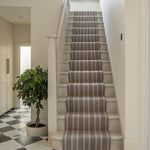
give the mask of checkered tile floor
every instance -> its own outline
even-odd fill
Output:
[[[8,112],[2,116],[0,116],[0,150],[51,150],[50,145],[49,146],[47,137],[27,137],[26,134],[26,123],[30,121],[30,109],[26,107],[22,106],[21,109],[15,109]]]

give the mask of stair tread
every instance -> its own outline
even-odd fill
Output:
[[[75,27],[69,28],[69,27],[64,30],[66,30],[79,29],[101,29],[99,30],[103,29],[104,31],[104,28],[93,27],[89,27],[77,28],[73,28]]]
[[[71,45],[73,43],[84,43],[82,44],[91,43],[98,43],[103,44],[107,44],[107,42],[72,42],[68,43],[65,43],[65,45]]]
[[[64,61],[61,63],[65,64],[69,64],[69,62],[82,62],[80,61],[86,62],[90,62],[88,61],[94,62],[92,61],[96,62],[99,61],[103,62],[107,63],[105,62],[110,63],[110,61],[108,60],[70,60],[68,61]]]
[[[87,52],[95,52],[108,53],[108,51],[96,50],[84,50],[86,51],[79,50],[75,51],[69,50],[65,50],[64,54],[65,53],[66,54],[70,54],[70,52],[84,52],[82,53]]]
[[[113,140],[122,140],[123,138],[121,134],[121,132],[117,131],[109,131],[109,133],[112,141]],[[60,132],[51,132],[50,134],[51,138],[55,139],[56,140],[63,140],[64,132],[62,131],[58,131]],[[116,150],[115,148],[114,150]]]
[[[108,114],[108,118],[113,120],[114,119],[119,119],[119,117],[118,113],[106,113]],[[57,118],[60,119],[65,119],[65,117],[66,113],[60,113],[62,114],[58,114]],[[72,114],[74,113],[69,113]],[[90,114],[90,113],[89,112],[89,114]],[[91,112],[91,114],[92,114],[92,113]]]
[[[69,18],[70,18],[83,17],[87,17],[85,18],[90,17],[103,18],[102,16],[94,15],[95,16],[89,15],[87,16],[83,15],[81,16],[69,16]]]
[[[108,84],[110,83],[106,84],[108,83],[68,83],[71,84],[77,84],[75,85],[81,84],[79,85],[84,84],[84,85],[87,84],[87,85],[89,84],[93,85],[92,84],[94,85],[95,84],[103,84],[105,86],[114,86],[114,84],[112,83]],[[57,86],[66,87],[67,87],[68,84],[67,83],[65,84],[57,84]]]
[[[105,37],[105,35],[97,34],[73,34],[71,35],[65,35],[65,37],[80,36],[96,36]]]
[[[105,74],[112,74],[112,71],[99,71],[102,72]],[[71,71],[70,72],[99,72],[97,71]],[[60,72],[61,75],[68,75],[69,72],[68,70],[68,72]]]
[[[109,98],[105,97],[106,99],[106,101],[111,102],[116,102],[116,98]],[[66,98],[58,98],[58,101],[61,102],[66,102]]]
[[[68,24],[77,23],[94,23],[103,24],[103,22],[101,21],[71,21],[73,22],[68,22]]]

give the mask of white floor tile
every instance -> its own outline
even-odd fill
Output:
[[[17,119],[14,119],[16,118],[11,117],[7,118],[1,119],[1,121],[6,122],[12,121]]]
[[[20,144],[13,140],[11,140],[6,142],[0,143],[0,150],[14,150],[18,149],[22,147]]]
[[[0,128],[2,128],[8,126],[10,126],[6,123],[0,123]]]
[[[51,148],[49,143],[46,141],[41,141],[27,146],[25,147],[29,150],[49,150],[53,149]]]
[[[18,129],[26,127],[26,123],[21,123],[17,124],[11,126],[14,127],[16,129]]]
[[[22,134],[23,133],[17,130],[13,130],[11,131],[6,132],[3,134],[12,138],[12,139],[16,138]]]

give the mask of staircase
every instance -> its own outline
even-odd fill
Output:
[[[59,82],[61,82],[57,86],[57,95],[58,99],[57,104],[57,109],[58,113],[57,120],[57,128],[58,132],[51,133],[51,143],[54,148],[58,150],[122,150],[122,137],[120,127],[120,122],[118,113],[112,74],[108,51],[107,52],[107,47],[104,28],[103,24],[103,20],[101,12],[70,12],[66,29],[65,49],[64,51]]]

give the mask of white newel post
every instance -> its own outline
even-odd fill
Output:
[[[57,67],[56,55],[57,47],[57,42],[58,36],[56,35],[51,36],[53,37],[48,37],[49,42],[48,55],[48,134],[52,133],[57,131],[57,71],[55,70],[57,70],[56,66]]]

